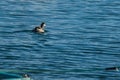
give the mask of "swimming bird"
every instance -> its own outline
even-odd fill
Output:
[[[46,25],[43,21],[40,26],[35,27],[33,31],[35,32],[44,33],[45,32],[44,28]]]
[[[24,74],[23,77],[28,78],[29,78],[29,75],[28,74]]]
[[[107,70],[111,71],[112,70],[119,71],[119,68],[117,67],[109,67],[104,69]]]

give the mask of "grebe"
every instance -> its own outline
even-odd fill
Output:
[[[43,21],[40,26],[35,27],[33,31],[36,32],[44,33],[45,32],[44,28],[46,25]]]

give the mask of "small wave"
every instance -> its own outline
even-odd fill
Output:
[[[32,30],[19,30],[17,31],[0,31],[0,33],[17,33],[28,32],[32,32]]]

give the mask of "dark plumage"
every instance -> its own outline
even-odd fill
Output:
[[[33,30],[34,32],[38,32],[42,33],[45,32],[44,27],[46,26],[44,22],[42,22],[40,26],[35,27]]]
[[[113,71],[111,70],[119,71],[119,68],[117,67],[109,67],[104,69],[106,70]]]

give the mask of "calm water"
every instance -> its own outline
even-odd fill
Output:
[[[112,71],[105,71],[104,68],[109,67],[116,66],[120,66],[120,0],[1,0],[0,3],[0,66],[1,69],[22,70],[28,70],[32,72],[26,72],[35,80],[120,80],[120,72]],[[40,25],[42,21],[46,22],[46,33],[42,34],[35,33],[31,31],[35,26]]]

